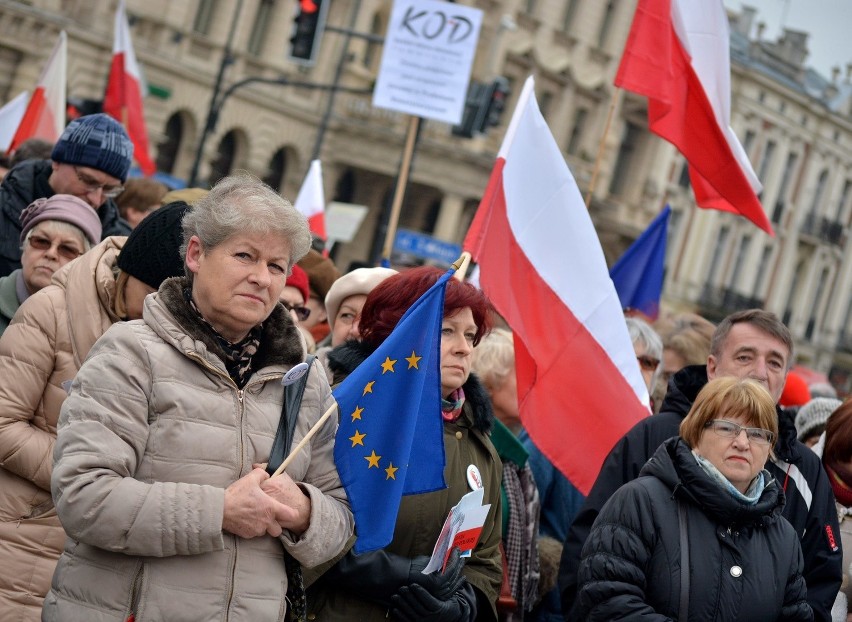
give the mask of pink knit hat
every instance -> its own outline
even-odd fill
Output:
[[[71,224],[79,228],[93,246],[101,241],[102,227],[98,214],[90,205],[75,196],[63,194],[57,194],[47,198],[40,198],[35,200],[21,213],[20,220],[22,227],[22,232],[20,238],[22,245],[29,231],[39,223],[45,221],[59,221]]]

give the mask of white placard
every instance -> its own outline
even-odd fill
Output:
[[[454,124],[461,122],[482,19],[482,11],[468,6],[437,0],[395,0],[385,40],[380,69],[373,97],[373,106]]]
[[[329,241],[351,242],[361,225],[369,210],[368,206],[339,202],[330,202],[327,207],[325,213],[326,234]]]

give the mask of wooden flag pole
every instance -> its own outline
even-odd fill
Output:
[[[471,262],[471,254],[465,250],[460,257],[451,266],[456,269],[456,271],[453,276],[460,281],[464,281],[466,274]]]
[[[611,100],[607,116],[603,133],[599,143],[594,166],[586,198],[586,207],[589,208],[593,195],[601,165],[605,147],[606,140],[611,124],[617,102],[620,99],[621,89],[617,89]]]
[[[272,477],[279,476],[292,461],[295,457],[305,446],[316,433],[321,428],[337,407],[337,403],[335,401],[305,435],[271,476]]]
[[[403,200],[408,180],[415,142],[421,120],[419,116],[410,116],[401,165],[396,185],[382,253],[382,258],[389,263],[391,256]]]

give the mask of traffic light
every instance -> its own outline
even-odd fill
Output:
[[[495,78],[491,83],[483,83],[472,80],[469,88],[461,124],[452,127],[452,134],[472,139],[474,135],[486,133],[488,128],[499,125],[509,92],[509,81],[503,76]]]
[[[492,126],[499,126],[503,111],[506,105],[509,92],[509,81],[504,77],[496,77],[491,86],[487,111],[485,117],[485,127]]]
[[[315,63],[320,44],[321,36],[325,25],[326,13],[330,0],[299,0],[294,18],[292,35],[290,39],[290,50],[289,59],[300,64],[311,65]]]

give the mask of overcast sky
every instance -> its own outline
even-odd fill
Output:
[[[784,27],[811,33],[808,39],[809,54],[805,64],[816,69],[827,78],[831,78],[831,67],[840,66],[841,76],[845,76],[846,64],[852,62],[852,0],[724,0],[724,5],[730,9],[740,10],[744,4],[757,9],[756,23],[762,20],[766,25],[764,39],[776,40]],[[754,30],[750,35],[752,39],[756,34]]]

